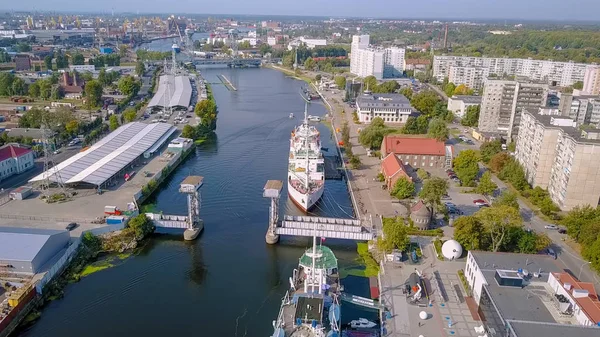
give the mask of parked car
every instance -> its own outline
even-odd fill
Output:
[[[483,206],[485,207],[489,206],[487,202],[485,200],[481,199],[477,199],[472,202],[477,206],[481,206],[479,207]]]
[[[550,224],[552,225],[545,225],[544,228],[547,229],[553,230],[557,230],[559,229],[558,226],[554,225]]]
[[[557,259],[557,255],[556,253],[553,249],[549,248],[547,250],[547,254],[555,259]]]
[[[491,207],[487,204],[481,204],[477,205],[480,209],[486,207]]]
[[[444,204],[448,207],[452,207],[456,208],[457,207],[454,203],[450,202],[444,202]]]
[[[463,213],[460,209],[452,207],[448,207],[448,213],[451,214],[462,215]]]
[[[567,229],[563,228],[559,228],[558,231],[558,233],[563,234],[567,234]]]
[[[446,194],[442,196],[441,199],[442,200],[451,200],[451,197],[448,195]]]
[[[69,223],[65,228],[66,230],[71,231],[75,229],[75,228],[79,226],[78,225],[77,223],[73,222],[74,223]]]

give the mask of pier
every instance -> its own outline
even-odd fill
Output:
[[[237,89],[229,80],[225,75],[221,74],[222,75],[217,75],[217,76],[226,87],[231,91],[237,91]]]
[[[273,180],[268,180],[263,190],[263,197],[271,199],[269,225],[266,235],[266,243],[271,244],[278,242],[280,235],[312,237],[315,235],[324,238],[331,238],[361,241],[368,241],[374,239],[376,235],[371,219],[365,221],[354,219],[304,216],[294,216],[284,215],[282,221],[279,221],[279,202],[280,194],[283,184],[281,181]]]

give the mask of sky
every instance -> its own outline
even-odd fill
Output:
[[[286,0],[128,0],[21,0],[17,1],[1,0],[0,10],[78,11],[93,12],[128,12],[176,14],[224,14],[334,16],[359,17],[412,18],[492,19],[558,20],[563,21],[595,21],[600,23],[600,0]]]

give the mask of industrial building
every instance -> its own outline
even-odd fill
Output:
[[[109,181],[124,173],[137,160],[141,158],[149,158],[165,144],[176,130],[174,126],[164,123],[147,124],[138,122],[134,122],[123,125],[86,150],[75,155],[30,180],[30,182],[40,182],[48,179],[54,182],[60,182],[72,186],[102,188]]]
[[[568,336],[600,337],[600,330],[597,326],[600,321],[600,304],[593,283],[581,282],[560,268],[551,256],[538,254],[521,254],[472,251],[468,253],[464,274],[476,304],[480,316],[485,317],[483,329],[490,336],[531,337],[542,336],[549,337]]]
[[[148,105],[148,108],[161,109],[171,108],[178,109],[188,109],[191,101],[192,93],[192,87],[188,76],[162,75],[159,80],[159,86],[157,91]]]
[[[64,249],[68,246],[70,239],[69,233],[64,230],[54,230],[31,228],[0,227],[0,272],[15,274],[34,274],[42,271],[43,266]]]

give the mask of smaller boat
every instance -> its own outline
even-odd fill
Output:
[[[360,318],[357,320],[352,320],[350,323],[351,328],[372,328],[376,326],[377,324],[364,318]]]
[[[322,119],[318,116],[315,116],[309,115],[308,118],[309,121],[318,122],[322,121],[320,120]]]
[[[292,113],[289,114],[289,119],[293,119],[294,118],[294,114]]]

